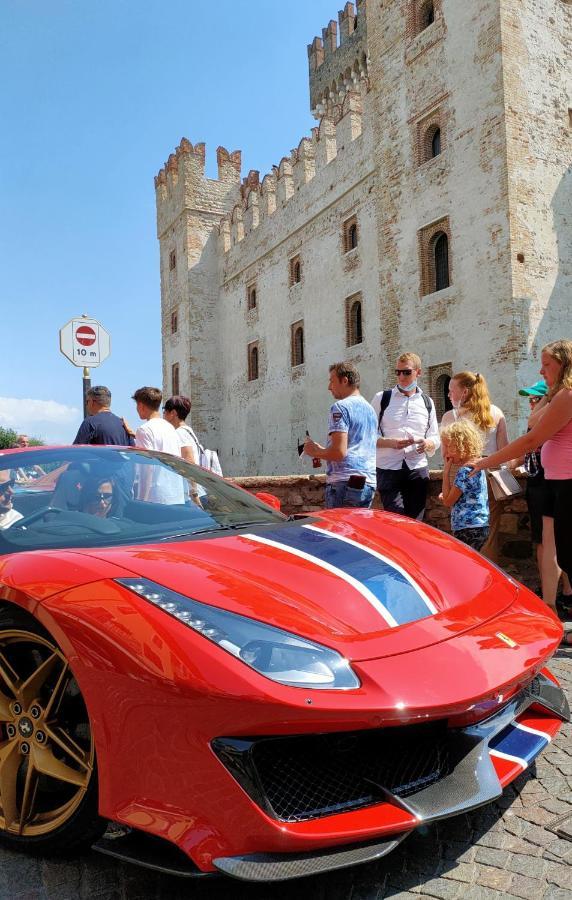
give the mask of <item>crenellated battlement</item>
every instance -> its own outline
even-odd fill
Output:
[[[322,37],[316,37],[308,47],[310,90],[310,102],[312,113],[317,119],[329,114],[329,106],[342,100],[345,93],[352,90],[360,79],[367,76],[367,8],[368,0],[357,0],[356,6],[351,2],[347,2],[344,8],[338,14],[338,22],[332,19],[322,31]]]
[[[310,135],[302,138],[299,145],[272,167],[272,171],[261,179],[258,171],[252,169],[242,182],[239,197],[231,210],[222,217],[219,225],[220,249],[226,253],[277,212],[287,206],[291,199],[322,171],[362,133],[363,94],[367,92],[367,81],[363,80],[346,93],[342,101],[331,107],[330,114],[322,116],[319,126],[313,128]]]
[[[223,213],[227,210],[230,202],[234,202],[239,191],[241,179],[241,151],[229,151],[223,147],[217,147],[218,179],[209,179],[205,177],[206,147],[204,143],[193,144],[184,136],[175,150],[155,177],[155,184],[157,208],[157,224],[159,237],[172,224],[184,208],[196,208]]]

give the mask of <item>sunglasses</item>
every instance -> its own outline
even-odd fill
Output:
[[[395,371],[396,376],[405,375],[405,376],[409,376],[413,374],[413,369],[409,368],[405,368],[401,369],[397,368]]]
[[[112,500],[113,498],[113,492],[99,492],[95,494],[95,499],[102,501],[102,500],[108,502]]]

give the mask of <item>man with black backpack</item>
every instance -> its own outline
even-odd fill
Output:
[[[384,510],[401,514],[420,520],[424,517],[429,477],[427,456],[433,456],[440,444],[439,434],[434,402],[418,386],[418,379],[421,374],[421,361],[417,353],[405,352],[398,357],[395,371],[397,383],[394,388],[378,392],[371,401],[378,418],[377,463],[377,485]]]

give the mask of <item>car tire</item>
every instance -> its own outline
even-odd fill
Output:
[[[12,849],[47,855],[70,855],[92,844],[104,831],[107,823],[98,815],[98,781],[94,742],[85,702],[63,653],[53,638],[35,619],[16,607],[6,606],[0,609],[0,840]]]

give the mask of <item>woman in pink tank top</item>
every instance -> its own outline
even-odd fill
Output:
[[[558,565],[572,579],[572,340],[559,340],[546,345],[542,351],[542,366],[540,371],[549,389],[548,394],[540,401],[530,419],[531,431],[482,460],[474,468],[475,472],[487,467],[494,467],[542,446],[541,457],[547,483],[551,490],[554,512],[554,530]]]

